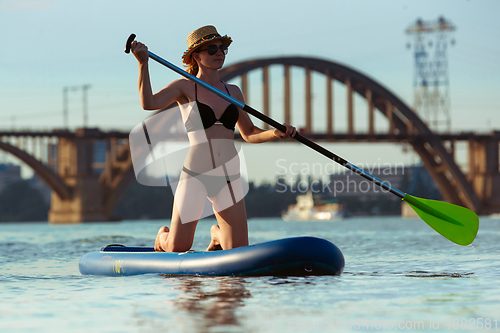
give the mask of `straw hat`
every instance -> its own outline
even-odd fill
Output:
[[[191,55],[193,51],[202,45],[210,41],[220,39],[224,45],[229,46],[232,42],[232,38],[226,35],[222,36],[219,34],[214,26],[209,25],[197,29],[190,33],[187,37],[187,41],[188,49],[184,53],[182,57],[183,63],[187,64],[191,63],[192,59]]]

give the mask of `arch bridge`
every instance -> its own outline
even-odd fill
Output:
[[[305,136],[317,141],[382,142],[406,143],[411,145],[437,184],[441,193],[446,201],[466,207],[480,214],[488,214],[500,211],[499,145],[500,132],[483,135],[473,133],[443,134],[433,133],[411,108],[383,85],[360,72],[341,64],[327,60],[307,57],[280,57],[245,61],[225,67],[220,73],[224,81],[240,78],[242,91],[247,101],[249,96],[249,78],[252,71],[260,71],[262,75],[262,112],[270,116],[270,69],[283,68],[283,121],[292,123],[292,97],[297,95],[292,90],[292,72],[303,71],[304,79],[304,105],[299,107],[305,125],[301,130]],[[51,207],[49,213],[49,222],[58,223],[111,220],[119,199],[134,176],[128,143],[128,132],[104,132],[98,129],[85,128],[72,132],[65,131],[39,132],[0,132],[0,149],[12,154],[31,167],[52,190]],[[346,131],[341,132],[334,131],[334,86],[342,85],[345,96]],[[313,75],[324,77],[325,91],[324,112],[313,112],[313,95],[312,90]],[[462,172],[454,158],[454,143],[459,140],[468,142],[468,173]],[[360,110],[354,106],[355,98],[362,98],[366,106],[367,130],[361,131],[355,127],[355,114]],[[106,161],[101,163],[93,163],[94,149],[93,143],[97,140],[106,142]],[[381,132],[375,125],[375,118],[385,118],[386,128]],[[326,130],[316,129],[314,125],[320,116],[325,118],[319,121],[326,126]],[[102,169],[103,173],[95,173],[94,169]],[[31,150],[27,147],[31,140]]]
[[[304,134],[312,139],[330,141],[344,140],[353,141],[378,141],[407,142],[420,157],[424,165],[438,186],[441,193],[446,201],[466,207],[479,213],[487,213],[500,210],[499,142],[500,132],[495,132],[487,136],[477,136],[473,134],[441,135],[432,132],[420,117],[405,103],[383,85],[362,73],[339,63],[327,60],[307,57],[277,57],[244,61],[227,67],[220,71],[223,80],[230,80],[240,76],[243,95],[248,99],[248,73],[255,70],[262,70],[262,87],[263,113],[269,116],[270,110],[270,66],[283,66],[284,122],[291,123],[291,67],[299,67],[304,70],[305,120]],[[313,127],[312,96],[312,73],[318,73],[325,77],[325,117],[323,121],[326,125],[326,133],[316,133]],[[345,86],[346,99],[347,129],[346,133],[334,133],[333,100],[333,81]],[[355,94],[365,100],[368,114],[368,131],[359,133],[354,130],[355,115],[354,100]],[[468,174],[463,173],[454,159],[454,143],[458,140],[467,140],[469,144]],[[386,119],[387,124],[385,133],[381,134],[375,132],[375,115],[376,111]]]

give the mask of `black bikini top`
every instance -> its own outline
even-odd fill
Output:
[[[221,117],[217,120],[215,113],[211,107],[198,101],[197,96],[197,86],[195,83],[195,91],[196,101],[199,112],[199,118],[201,118],[202,124],[199,124],[199,121],[196,121],[197,115],[190,114],[188,118],[185,123],[185,127],[187,132],[198,130],[203,126],[203,130],[212,127],[216,122],[220,122],[226,128],[234,131],[237,122],[239,117],[239,111],[236,105],[232,104],[228,105]],[[224,84],[227,91],[230,96],[229,90],[225,84]]]

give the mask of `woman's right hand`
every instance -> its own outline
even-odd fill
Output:
[[[131,44],[131,50],[134,55],[140,64],[144,64],[148,62],[149,59],[148,50],[147,46],[139,42],[135,41],[134,40]]]

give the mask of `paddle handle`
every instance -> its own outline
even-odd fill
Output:
[[[250,114],[268,124],[283,132],[286,132],[286,127],[258,111],[229,95],[183,70],[150,51],[147,52],[150,58],[167,67],[190,80],[191,80],[229,102],[235,105]],[[339,156],[301,135],[297,133],[293,138],[330,159],[390,192],[403,199],[405,195],[405,193],[393,187],[370,174],[352,164]],[[130,45],[135,38],[135,34],[131,34],[128,39],[126,45],[125,52],[130,53]]]
[[[124,52],[128,54],[130,53],[131,48],[131,44],[134,40],[136,36],[136,35],[132,33],[128,38],[126,44]]]

